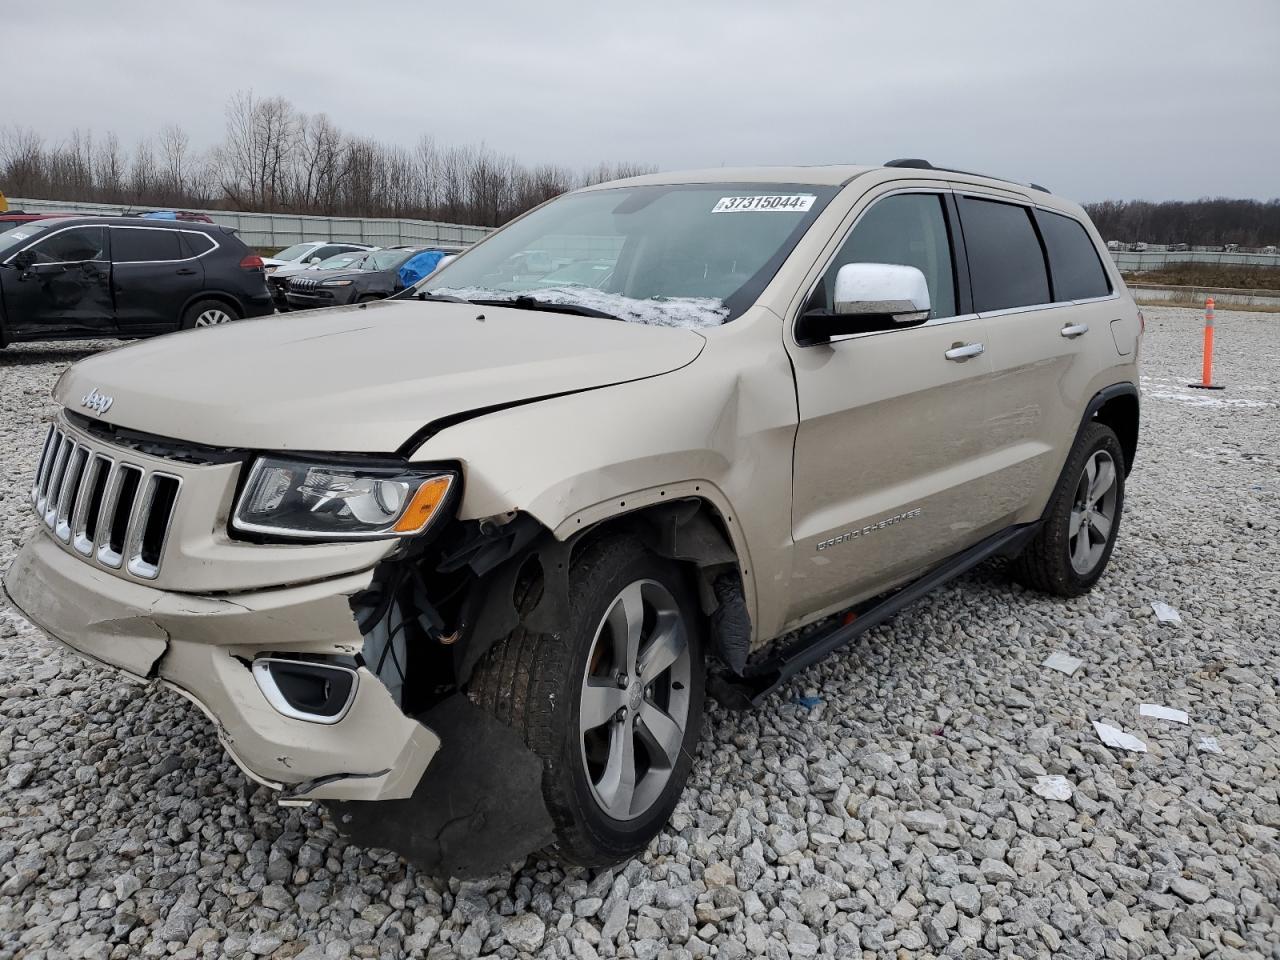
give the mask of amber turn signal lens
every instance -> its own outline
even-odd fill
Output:
[[[439,506],[444,500],[452,484],[452,476],[440,476],[429,479],[418,488],[408,505],[392,529],[397,533],[412,534],[423,530]]]

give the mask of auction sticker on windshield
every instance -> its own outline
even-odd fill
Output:
[[[736,212],[804,212],[810,210],[817,196],[800,194],[802,195],[763,195],[729,196],[720,198],[713,208],[712,213]]]

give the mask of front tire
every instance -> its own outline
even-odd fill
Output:
[[[1011,570],[1015,578],[1028,587],[1063,597],[1077,597],[1089,591],[1104,572],[1115,544],[1124,504],[1125,463],[1123,450],[1115,433],[1105,425],[1094,421],[1086,425],[1071,452],[1059,483],[1052,496],[1044,523],[1035,537],[1012,563]]]
[[[568,625],[560,634],[534,634],[519,628],[493,648],[472,675],[468,696],[517,731],[544,764],[543,795],[558,837],[547,852],[560,860],[587,866],[611,865],[642,851],[667,822],[687,780],[700,733],[704,688],[701,621],[697,599],[680,566],[652,555],[633,537],[599,539],[583,548],[570,569]]]

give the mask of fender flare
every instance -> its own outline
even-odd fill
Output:
[[[1086,407],[1076,431],[1072,446],[1076,443],[1085,429],[1102,407],[1111,400],[1121,397],[1132,397],[1136,405],[1140,405],[1140,393],[1137,385],[1131,382],[1119,382],[1103,388],[1092,397]],[[1070,457],[1069,448],[1053,490],[1057,490],[1063,482]],[[1052,500],[1052,495],[1042,514],[1042,520],[1047,516]],[[1126,475],[1132,467],[1132,463],[1126,463]]]

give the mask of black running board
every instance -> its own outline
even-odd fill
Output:
[[[868,631],[882,624],[910,604],[992,556],[1001,555],[1014,556],[1040,529],[1041,520],[1028,524],[1007,528],[954,556],[915,581],[859,610],[855,619],[818,632],[766,657],[758,663],[749,663],[742,677],[719,673],[711,677],[709,687],[711,694],[727,709],[745,710],[759,706],[769,695],[796,675]]]

